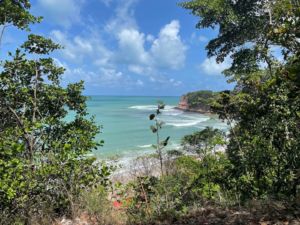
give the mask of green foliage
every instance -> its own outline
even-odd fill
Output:
[[[52,213],[57,216],[62,214],[67,215],[72,213],[72,204],[84,189],[97,183],[107,186],[109,182],[108,178],[112,168],[98,163],[96,158],[87,156],[92,150],[96,150],[103,143],[95,141],[95,136],[99,131],[99,127],[95,125],[93,118],[89,118],[86,107],[86,97],[82,96],[83,82],[70,84],[65,88],[61,86],[60,79],[65,69],[54,64],[54,60],[46,56],[61,47],[49,40],[37,35],[30,34],[26,42],[14,53],[9,53],[10,59],[4,62],[0,75],[0,149],[0,211],[8,213],[5,223],[12,223],[18,220],[23,221],[28,224],[31,218],[38,216],[42,217],[44,212]],[[18,14],[12,10],[6,13],[12,17],[10,22],[16,23],[20,28],[26,28],[27,24],[34,19],[26,11],[30,5],[27,1],[5,1],[0,3],[4,8],[11,7],[17,7],[25,11]],[[66,117],[71,110],[74,115],[73,120],[67,122]]]
[[[165,140],[161,141],[159,133],[160,130],[162,129],[164,122],[159,120],[158,116],[162,113],[161,111],[165,108],[165,104],[163,102],[159,101],[157,107],[156,112],[155,114],[151,114],[150,113],[149,118],[152,122],[153,120],[155,124],[150,126],[150,130],[155,134],[156,134],[156,144],[152,146],[156,149],[156,150],[160,163],[160,168],[161,174],[163,177],[164,172],[163,165],[163,153],[162,151],[168,144],[170,137],[167,137]]]
[[[210,127],[206,127],[205,129],[197,132],[192,133],[194,134],[184,136],[182,140],[182,145],[189,151],[193,151],[199,155],[207,155],[205,154],[210,153],[219,145],[224,145],[225,143],[224,138],[225,134],[221,131],[217,129],[214,129]]]
[[[30,34],[28,37],[28,41],[25,42],[22,46],[23,49],[31,54],[48,54],[60,48],[61,48],[61,46],[55,43],[50,39],[47,39],[43,37],[38,35]]]
[[[131,189],[131,192],[133,192],[133,197],[128,204],[127,213],[129,216],[129,220],[133,223],[142,223],[142,222],[151,220],[151,217],[153,213],[150,203],[152,196],[155,195],[154,186],[158,183],[158,179],[154,177],[137,177],[136,181],[132,182],[128,188],[127,186],[127,189]]]
[[[122,211],[118,211],[112,207],[113,205],[109,198],[109,193],[105,186],[98,185],[88,189],[82,192],[76,204],[77,208],[76,211],[76,215],[85,215],[85,221],[92,224],[103,225],[113,225],[124,224],[124,221],[126,221],[126,217]]]
[[[167,150],[167,155],[171,157],[176,157],[184,155],[183,154],[183,152],[179,150],[169,150],[168,152]]]
[[[4,35],[5,29],[9,27],[10,26],[14,26],[18,28],[23,30],[30,31],[29,24],[39,22],[43,19],[41,17],[37,17],[33,16],[30,12],[30,9],[31,5],[29,0],[1,0],[0,3],[0,29],[1,27],[0,34],[0,50],[1,48],[2,40]]]
[[[272,195],[296,195],[297,184],[299,185],[297,175],[300,167],[299,160],[299,126],[300,122],[298,114],[300,99],[296,93],[299,93],[299,85],[293,81],[284,79],[281,75],[285,73],[289,74],[289,68],[277,71],[274,78],[263,82],[262,80],[258,86],[252,84],[242,88],[238,93],[227,94],[222,96],[216,105],[216,109],[219,111],[222,118],[237,121],[236,126],[232,128],[230,142],[228,148],[228,155],[230,159],[235,166],[232,172],[236,177],[241,177],[239,186],[245,197]]]
[[[183,213],[184,204],[182,200],[183,194],[183,186],[181,182],[177,176],[165,176],[160,179],[153,177],[139,177],[136,181],[132,183],[133,196],[127,209],[127,213],[129,218],[129,224],[150,224],[157,220],[164,220],[171,221],[175,218]]]
[[[230,167],[230,163],[227,158],[227,156],[223,153],[219,152],[215,154],[209,154],[204,157],[198,164],[198,171],[196,170],[194,171],[195,175],[190,178],[194,178],[189,181],[187,190],[189,190],[186,195],[190,195],[190,199],[197,198],[203,200],[214,200],[220,203],[222,199],[223,192],[225,192],[226,188],[225,184],[228,183],[228,177],[226,177],[226,170]]]
[[[224,185],[221,183],[226,181],[224,170],[228,167],[229,163],[227,157],[222,153],[218,153],[215,155],[210,155],[201,161],[191,156],[181,156],[175,159],[174,158],[172,172],[160,178],[150,177],[139,177],[126,188],[128,188],[127,192],[133,195],[126,211],[129,218],[130,224],[150,224],[156,221],[168,221],[167,224],[172,224],[172,221],[188,213],[191,207],[196,206],[200,207],[208,200],[213,200],[217,202],[224,201],[223,192]]]
[[[180,4],[185,8],[191,10],[193,14],[200,17],[197,28],[219,28],[217,37],[209,42],[206,48],[209,56],[216,56],[218,62],[222,62],[229,55],[232,59],[232,64],[230,68],[224,71],[225,75],[230,77],[229,81],[237,84],[233,91],[225,91],[219,94],[211,109],[230,125],[229,143],[227,147],[227,154],[232,166],[226,170],[231,180],[227,182],[228,188],[241,195],[242,200],[259,197],[263,198],[271,195],[280,198],[284,196],[294,198],[297,194],[297,188],[299,184],[300,155],[299,147],[300,140],[299,128],[300,120],[299,115],[300,87],[299,36],[299,20],[300,8],[299,1],[283,0],[265,1],[255,0],[250,1],[212,0],[194,0]],[[272,52],[274,46],[281,47],[283,60],[277,61]]]
[[[216,147],[221,146],[225,144],[224,138],[225,136],[223,132],[217,129],[208,127],[203,130],[190,135],[187,135],[183,138],[182,143],[188,151],[194,152],[200,157],[200,161],[198,163],[195,161],[189,161],[188,162],[189,158],[183,158],[177,162],[185,164],[178,164],[181,165],[185,165],[188,169],[189,167],[193,170],[187,169],[190,178],[189,185],[188,189],[193,193],[198,195],[198,198],[203,197],[201,198],[214,199],[220,193],[221,189],[220,185],[224,182],[223,178],[225,174],[224,170],[229,164],[226,160],[226,156],[222,153],[216,151]],[[195,163],[198,164],[198,167],[195,166]]]
[[[223,191],[225,188],[227,181],[225,170],[231,166],[225,154],[213,151],[217,145],[224,143],[223,138],[223,132],[210,128],[206,128],[205,130],[194,134],[197,138],[197,149],[202,149],[201,159],[191,156],[186,156],[177,151],[171,151],[169,156],[175,156],[170,164],[170,168],[167,173],[158,178],[154,177],[138,177],[131,185],[131,190],[133,198],[127,210],[130,221],[134,224],[148,224],[157,220],[166,220],[171,224],[176,218],[186,214],[190,206],[199,205],[208,200],[223,201]],[[186,140],[190,140],[188,137]],[[189,144],[195,144],[193,142]]]
[[[216,56],[219,62],[224,60],[226,56],[230,55],[234,62],[232,68],[236,66],[241,67],[244,69],[254,65],[253,69],[258,67],[260,61],[270,61],[272,58],[269,51],[270,46],[275,45],[281,46],[285,48],[285,53],[295,53],[299,47],[299,43],[296,38],[299,37],[299,20],[297,19],[299,15],[299,2],[288,0],[276,0],[272,1],[264,0],[257,0],[245,1],[239,0],[235,1],[227,0],[193,0],[180,4],[185,8],[191,10],[192,14],[201,17],[196,28],[219,28],[219,32],[218,36],[210,41],[206,48],[209,56]]]
[[[29,24],[36,22],[38,22],[42,19],[39,17],[35,17],[29,13],[31,5],[29,0],[2,0],[0,3],[0,25],[7,25],[11,24],[15,26],[20,29],[27,29]]]
[[[190,107],[195,108],[201,107],[202,108],[207,108],[208,112],[209,111],[211,103],[212,103],[218,93],[217,92],[209,91],[198,91],[196,92],[191,92],[186,95],[187,99],[187,101]]]

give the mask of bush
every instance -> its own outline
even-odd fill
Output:
[[[86,105],[87,98],[82,95],[83,83],[70,84],[65,88],[60,85],[60,77],[65,70],[55,64],[53,59],[46,56],[54,50],[60,48],[60,46],[40,36],[31,34],[26,42],[14,54],[10,53],[11,59],[4,62],[0,74],[0,112],[3,116],[0,120],[0,211],[8,217],[12,224],[19,220],[27,225],[33,218],[43,218],[47,214],[57,216],[64,215],[68,216],[72,215],[72,204],[79,196],[81,191],[97,183],[107,185],[111,168],[98,164],[96,158],[86,156],[104,143],[95,140],[95,136],[99,133],[100,129],[88,115]],[[66,117],[71,110],[74,116],[71,120],[66,121]],[[41,57],[33,60],[32,56],[26,57],[28,52]]]

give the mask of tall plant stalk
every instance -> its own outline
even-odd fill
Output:
[[[149,128],[153,131],[152,132],[156,134],[156,145],[153,145],[153,146],[156,150],[156,152],[158,155],[160,166],[160,172],[162,177],[164,175],[163,162],[163,154],[162,150],[168,145],[168,140],[169,142],[170,137],[167,137],[165,140],[161,141],[159,131],[161,130],[164,123],[164,122],[159,120],[158,115],[161,114],[161,109],[162,111],[165,107],[165,104],[162,102],[158,102],[156,113],[154,114],[149,115],[149,119],[152,120],[154,120],[155,123]]]

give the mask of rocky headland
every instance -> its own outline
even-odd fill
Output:
[[[192,92],[185,95],[181,96],[178,106],[175,108],[177,109],[189,112],[195,112],[203,114],[212,114],[211,108],[211,104],[217,94],[217,92],[209,91],[199,91],[195,92]]]

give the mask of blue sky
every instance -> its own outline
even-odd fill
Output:
[[[32,14],[44,16],[43,23],[32,26],[32,32],[44,35],[51,38],[65,47],[64,49],[52,54],[58,64],[63,66],[67,69],[63,77],[63,83],[74,82],[81,80],[85,81],[85,94],[90,95],[180,95],[191,91],[204,89],[217,90],[231,89],[231,85],[227,84],[221,71],[229,65],[228,60],[222,64],[216,64],[215,59],[207,59],[205,48],[207,41],[215,36],[216,32],[212,30],[196,30],[197,18],[189,14],[189,12],[176,5],[180,1],[172,0],[32,0]],[[6,31],[0,57],[5,57],[6,50],[12,50],[26,38],[26,32],[17,30],[12,27]]]

